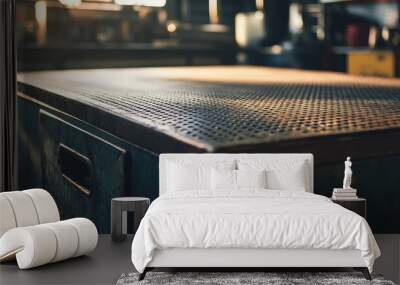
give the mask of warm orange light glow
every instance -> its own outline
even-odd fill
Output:
[[[258,20],[262,20],[264,17],[264,16],[263,12],[257,11],[255,12],[255,16]]]
[[[166,0],[115,0],[115,3],[119,5],[135,5],[153,7],[162,7],[166,5]]]
[[[79,6],[82,2],[81,0],[59,0],[60,3],[69,8],[75,7]]]
[[[264,0],[256,0],[256,6],[257,10],[263,10],[264,8]]]
[[[396,79],[372,77],[367,77],[354,76],[342,73],[328,72],[306,71],[293,69],[260,67],[254,66],[236,66],[233,68],[230,66],[205,66],[203,67],[168,67],[152,68],[141,72],[145,75],[150,75],[159,78],[171,80],[178,80],[194,82],[221,83],[235,83],[264,85],[267,84],[311,84],[332,85],[347,86],[351,85],[364,86],[371,86],[371,85],[391,87],[400,87],[400,80]]]
[[[209,13],[210,23],[213,24],[217,24],[219,23],[218,6],[218,0],[209,0]]]
[[[386,41],[388,41],[390,36],[390,32],[388,28],[387,27],[383,27],[385,28],[382,28],[381,34],[382,38]]]
[[[47,18],[47,6],[45,1],[39,1],[35,3],[35,18],[39,25],[44,24],[46,24]]]
[[[168,32],[172,33],[176,31],[177,28],[175,24],[173,23],[169,23],[167,26],[167,28]]]
[[[36,34],[36,40],[38,45],[42,45],[45,44],[46,40],[47,26],[47,6],[46,1],[37,1],[35,4],[35,18],[38,24],[38,28]]]
[[[251,46],[257,45],[265,36],[264,21],[263,22],[264,15],[260,10],[255,12],[245,13],[240,13],[236,14],[235,19],[235,38],[238,45],[242,47]]]
[[[79,10],[84,10],[103,11],[119,11],[122,9],[121,6],[113,3],[96,3],[84,2],[79,5],[80,6],[72,7],[71,8]]]
[[[271,52],[274,54],[278,54],[282,53],[283,49],[282,46],[278,45],[273,45],[271,48]]]
[[[368,42],[369,47],[370,47],[374,48],[376,45],[377,36],[378,32],[377,28],[373,27],[371,27],[369,31],[369,35]]]

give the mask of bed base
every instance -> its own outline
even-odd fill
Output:
[[[361,272],[366,280],[372,280],[371,276],[367,267],[353,267],[354,270],[359,271]],[[266,269],[264,268],[229,268],[228,272],[233,272],[254,271],[264,271],[261,269]],[[158,268],[148,267],[146,267],[143,272],[139,274],[138,281],[142,281],[145,277],[147,273],[148,272]],[[207,271],[212,272],[217,270],[215,269],[220,269],[222,268],[217,268],[213,267],[215,268],[202,268],[201,267],[202,271]],[[293,267],[291,268],[274,268],[274,270],[285,271],[289,271],[294,269]],[[185,267],[185,271],[187,271],[187,269],[193,269],[194,272],[196,268],[191,268]],[[303,271],[305,271],[308,269],[317,269],[315,268],[308,268]],[[271,269],[273,268],[269,268],[267,269]]]
[[[173,268],[186,269],[200,268],[203,270],[211,271],[222,268],[237,271],[263,270],[280,269],[284,268],[286,271],[304,269],[305,272],[308,269],[323,269],[352,268],[363,273],[364,277],[368,280],[372,279],[359,250],[310,249],[266,249],[222,248],[218,249],[212,248],[203,249],[193,248],[168,248],[170,249],[155,250],[153,257],[143,272],[139,276],[139,280],[143,280],[147,272],[156,268]]]

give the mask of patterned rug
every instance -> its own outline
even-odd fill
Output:
[[[198,284],[227,285],[265,284],[268,285],[296,285],[300,284],[333,285],[362,285],[366,284],[371,285],[396,285],[392,281],[384,280],[382,276],[378,275],[372,275],[373,281],[366,280],[361,273],[357,272],[148,272],[144,280],[138,282],[138,273],[134,273],[122,274],[116,285],[141,285],[154,284],[161,285],[168,284],[175,285]]]

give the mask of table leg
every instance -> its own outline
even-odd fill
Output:
[[[119,203],[115,203],[111,202],[111,237],[112,241],[122,241],[126,239],[126,211],[122,211],[122,205]]]

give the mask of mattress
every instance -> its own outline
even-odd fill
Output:
[[[194,191],[185,191],[185,194],[174,192],[164,194],[154,201],[143,219],[134,238],[132,245],[132,262],[138,271],[142,272],[146,266],[153,258],[155,250],[174,248],[207,249],[229,248],[266,249],[310,249],[359,250],[367,267],[372,271],[374,260],[381,254],[367,222],[360,216],[332,202],[326,197],[306,192],[261,190],[249,189],[218,197],[212,196],[200,196]]]

